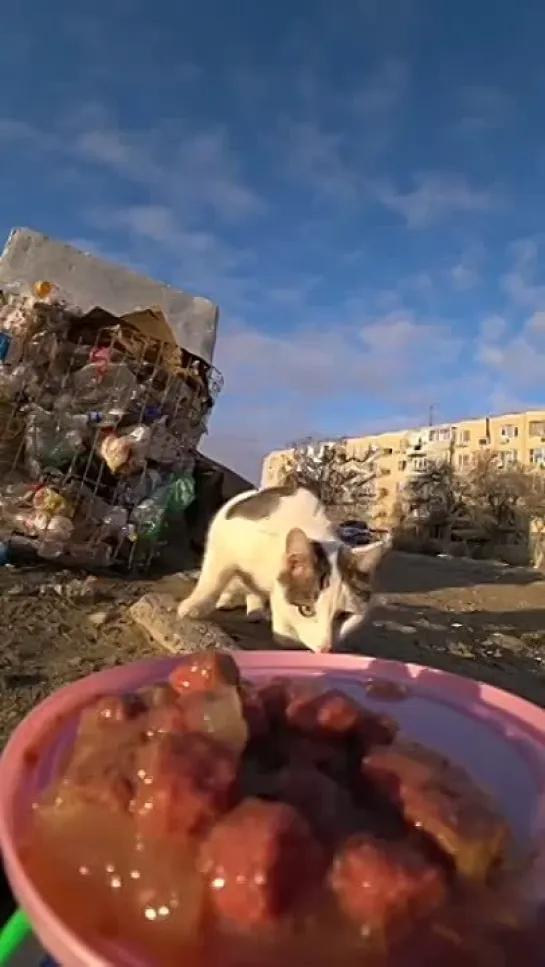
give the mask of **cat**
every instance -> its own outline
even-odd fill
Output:
[[[331,651],[335,645],[363,623],[370,608],[373,595],[373,576],[378,564],[390,546],[389,538],[353,550],[343,544],[319,499],[307,489],[288,485],[244,492],[231,499],[218,511],[209,528],[200,575],[194,590],[178,607],[179,618],[203,618],[217,607],[232,607],[237,595],[243,594],[246,599],[246,611],[250,619],[260,618],[270,609],[273,636],[279,644],[300,643],[315,653]]]

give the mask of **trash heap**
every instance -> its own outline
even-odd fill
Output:
[[[157,309],[146,309],[117,318],[98,307],[85,314],[69,304],[51,283],[38,282],[31,288],[21,285],[0,290],[0,539],[24,540],[41,557],[62,559],[63,564],[96,567],[144,568],[158,555],[194,497],[193,471],[196,448],[222,383],[220,374],[200,358],[179,347],[165,316]]]

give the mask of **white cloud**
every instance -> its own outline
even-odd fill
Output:
[[[284,336],[262,332],[242,324],[222,334],[218,344],[217,361],[221,370],[230,375],[234,386],[243,386],[246,393],[289,392],[322,401],[331,397],[332,401],[352,392],[362,392],[376,399],[392,400],[410,397],[411,393],[417,393],[431,356],[436,367],[446,361],[455,362],[463,341],[452,336],[447,326],[419,324],[409,313],[392,313],[371,323],[356,325],[307,325]]]
[[[381,120],[386,116],[390,116],[396,110],[407,94],[409,79],[409,71],[406,63],[398,59],[388,59],[380,66],[353,96],[352,101],[356,114],[366,121]]]
[[[285,120],[281,123],[279,132],[281,151],[288,173],[320,195],[335,200],[347,201],[355,199],[362,184],[357,172],[343,157],[343,140],[340,135],[325,130],[315,121],[309,120],[301,121]]]
[[[459,292],[467,292],[476,288],[481,283],[481,264],[483,260],[483,250],[481,246],[473,246],[471,249],[463,253],[457,263],[452,266],[448,273],[453,289]]]
[[[482,341],[488,344],[501,340],[505,337],[508,329],[507,321],[504,317],[497,315],[492,315],[485,318],[481,324],[480,329],[480,336]]]
[[[512,117],[514,108],[513,100],[511,96],[499,88],[491,85],[466,85],[461,88],[458,97],[461,115],[460,119],[453,127],[454,133],[467,134],[484,133],[504,127]]]
[[[538,266],[538,243],[533,237],[519,240],[510,247],[514,262],[508,272],[504,274],[500,281],[504,291],[516,305],[528,308],[536,308],[545,304],[545,285],[536,283],[536,277]]]
[[[22,122],[0,118],[0,140],[17,142],[23,147],[56,153],[62,158],[102,168],[146,189],[183,213],[187,222],[209,211],[227,221],[243,219],[259,215],[265,207],[264,201],[244,177],[239,160],[231,144],[226,130],[220,126],[202,130],[183,121],[159,121],[154,128],[137,131],[122,130],[101,104],[86,104],[60,120],[56,127],[40,130]]]
[[[495,210],[500,205],[501,200],[492,188],[477,188],[471,185],[462,174],[436,171],[421,175],[417,180],[414,189],[402,193],[387,181],[379,181],[374,183],[373,189],[376,199],[405,220],[409,229],[421,229],[426,228],[453,214],[468,213],[483,213]]]
[[[453,266],[450,273],[453,288],[460,292],[464,291],[468,291],[476,287],[480,280],[479,274],[475,267],[469,265],[463,262],[461,262]]]
[[[313,432],[325,433],[320,421],[329,409],[333,422],[342,423],[337,413],[345,414],[345,424],[338,429],[341,434],[362,434],[370,430],[370,422],[365,414],[370,403],[395,408],[397,412],[415,413],[423,413],[442,387],[436,386],[442,366],[455,366],[464,342],[452,336],[448,325],[422,325],[409,312],[389,314],[370,323],[357,325],[340,322],[332,327],[306,326],[281,336],[261,332],[241,323],[220,333],[215,361],[225,377],[225,388],[218,405],[206,446],[211,454],[226,455],[224,437],[236,438],[235,468],[257,480],[256,471],[264,454],[273,449],[285,446],[294,439]],[[361,398],[361,411],[346,412],[346,398]],[[380,428],[385,430],[392,420],[384,420]]]
[[[509,334],[503,321],[495,317],[487,321],[481,329],[481,336],[477,346],[477,361],[488,369],[501,386],[502,391],[510,395],[528,398],[533,394],[543,393],[543,375],[545,371],[545,311],[541,310],[532,314],[515,334]]]

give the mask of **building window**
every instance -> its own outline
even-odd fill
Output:
[[[382,454],[383,456],[387,456],[392,455],[393,451],[394,450],[390,447],[386,447],[382,449]]]
[[[530,435],[534,436],[545,437],[545,419],[540,421],[530,421],[529,426],[529,431]]]
[[[538,447],[530,450],[530,461],[532,464],[541,466],[545,465],[545,447]]]
[[[505,468],[512,466],[518,462],[518,450],[504,450],[499,455],[499,463],[500,467]]]
[[[468,453],[462,453],[464,454],[459,454],[458,459],[458,466],[461,468],[465,468],[469,466],[471,461],[471,455]]]
[[[463,430],[459,430],[458,435],[458,441],[460,445],[465,445],[469,443],[471,435],[469,430],[465,429]]]
[[[452,431],[451,427],[439,427],[431,430],[429,436],[430,442],[449,442],[451,439]]]
[[[407,466],[407,461],[403,459],[398,461],[398,465],[397,466],[399,471],[405,471],[405,470]]]
[[[508,424],[501,427],[500,432],[500,436],[504,439],[512,439],[517,438],[519,434],[519,429],[517,425],[512,424]]]
[[[424,456],[418,456],[413,460],[412,465],[412,469],[416,472],[421,472],[427,470],[429,465],[428,458]]]

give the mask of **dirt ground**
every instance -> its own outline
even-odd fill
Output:
[[[545,579],[533,571],[494,564],[392,553],[379,576],[379,603],[365,629],[350,645],[351,651],[443,668],[500,686],[545,707]],[[4,743],[14,726],[35,703],[62,684],[95,670],[160,653],[134,624],[128,613],[129,605],[147,590],[167,590],[181,597],[189,588],[188,578],[168,577],[154,583],[87,579],[70,574],[39,570],[21,570],[3,567],[0,571],[0,745]],[[216,614],[215,620],[233,636],[239,648],[273,648],[267,625],[249,625],[242,614],[233,612]]]

